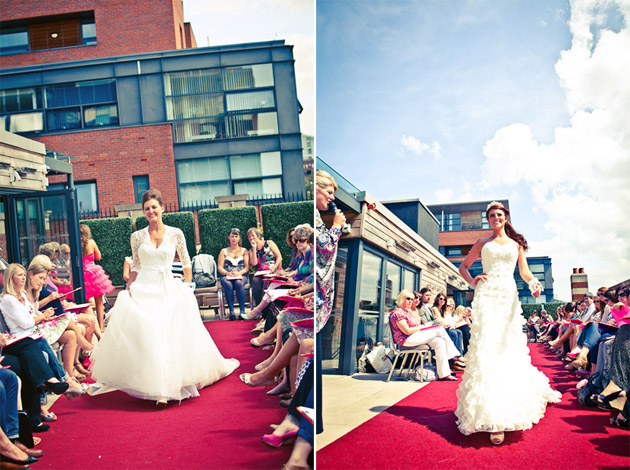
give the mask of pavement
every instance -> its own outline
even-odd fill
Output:
[[[363,373],[358,373],[351,376],[323,375],[323,415],[324,433],[316,435],[316,450],[320,450],[332,442],[340,438],[347,433],[428,384],[429,382],[420,383],[416,381],[394,380],[386,382],[387,374]]]

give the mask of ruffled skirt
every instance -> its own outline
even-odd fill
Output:
[[[513,279],[490,279],[477,287],[472,306],[473,323],[465,373],[457,392],[458,403],[456,413],[458,429],[465,435],[477,432],[497,432],[529,429],[543,417],[548,403],[560,402],[561,394],[550,387],[548,378],[532,365],[526,337],[522,329],[525,322]]]
[[[84,281],[86,298],[98,297],[111,292],[114,290],[114,286],[102,267],[94,263],[89,260],[85,260],[84,265]]]

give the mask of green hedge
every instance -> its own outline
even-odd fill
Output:
[[[312,226],[314,222],[314,208],[313,201],[304,201],[302,202],[271,204],[262,206],[261,211],[265,238],[273,240],[278,246],[283,258],[283,266],[286,267],[290,259],[291,249],[286,243],[286,235],[289,229],[301,224],[307,223]]]
[[[206,209],[198,211],[198,220],[201,245],[201,252],[207,254],[213,255],[217,261],[221,249],[228,246],[228,231],[232,228],[238,228],[241,232],[244,247],[251,248],[246,237],[246,233],[249,228],[257,227],[257,212],[255,207],[251,206],[241,207],[221,209]]]
[[[563,302],[550,302],[543,304],[522,304],[523,314],[527,320],[530,316],[535,308],[540,316],[540,312],[543,306],[547,313],[552,315],[555,321],[557,319],[555,313],[556,309],[560,306],[563,306],[567,303]]]
[[[89,226],[93,238],[97,244],[102,255],[102,260],[98,262],[109,276],[114,285],[124,285],[124,281],[122,276],[124,260],[125,256],[131,256],[130,238],[132,233],[132,222],[130,218],[125,217],[123,218],[110,218],[85,220],[80,222]]]
[[[196,239],[194,214],[191,212],[176,212],[174,213],[163,213],[162,218],[164,224],[169,226],[176,227],[182,230],[186,239],[187,249],[191,258],[195,256],[196,252]],[[141,216],[136,219],[136,230],[142,229],[148,226],[148,221],[145,216]]]

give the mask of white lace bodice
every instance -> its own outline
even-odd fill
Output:
[[[183,268],[191,267],[191,260],[186,247],[186,241],[183,232],[178,228],[166,226],[166,231],[162,242],[157,248],[152,244],[149,236],[148,227],[133,233],[131,237],[132,259],[132,271],[138,272],[142,269],[158,270],[171,269],[172,263],[177,250]]]
[[[509,243],[502,245],[496,242],[488,242],[482,247],[481,254],[482,264],[484,272],[490,277],[513,278],[514,271],[518,257],[519,249],[517,243]]]

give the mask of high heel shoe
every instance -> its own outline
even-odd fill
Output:
[[[259,342],[259,337],[258,337],[250,339],[250,342],[252,346],[258,348],[273,344],[275,342],[275,338],[271,338],[273,339],[269,342],[263,343],[260,340]]]
[[[275,448],[292,444],[296,437],[298,429],[296,429],[279,436],[274,434],[263,435],[262,440],[265,444],[271,447]]]
[[[257,310],[258,309],[253,309],[255,310],[250,311],[250,315],[255,312],[254,316],[251,316],[251,317],[246,314],[242,313],[240,315],[241,319],[246,320],[256,320],[262,316],[262,312]]]
[[[583,368],[581,369],[586,369],[588,365],[588,359],[583,357],[584,356],[577,356],[575,360],[571,363],[576,369]]]
[[[499,445],[503,443],[504,441],[504,432],[492,432],[494,433],[490,433],[490,439],[491,443],[495,445]]]
[[[598,394],[594,394],[590,397],[593,401],[597,403],[599,408],[606,410],[613,410],[612,402],[621,396],[622,390],[619,390],[608,395]]]
[[[32,457],[39,458],[43,456],[44,455],[44,451],[42,450],[38,450],[29,448],[22,443],[18,440],[13,440],[13,444],[17,447],[23,452]]]
[[[24,467],[37,462],[39,460],[38,459],[32,456],[28,456],[28,458],[24,460],[17,460],[10,457],[5,456],[4,454],[0,454],[0,461],[4,463],[7,463],[16,465]]]
[[[79,397],[83,395],[87,392],[88,386],[85,384],[81,384],[81,388],[80,390],[72,389],[67,390],[64,394],[64,395],[69,401],[75,398]]]
[[[38,388],[44,392],[49,392],[58,395],[60,395],[67,391],[70,385],[66,382],[56,382],[46,381]]]

